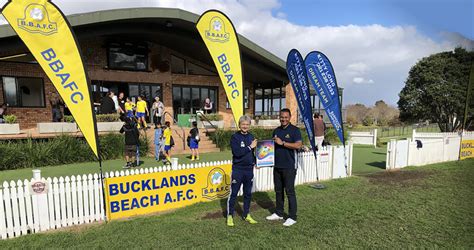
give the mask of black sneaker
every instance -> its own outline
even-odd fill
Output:
[[[126,162],[128,163],[122,168],[125,169],[130,169],[131,167],[131,166],[130,162]]]

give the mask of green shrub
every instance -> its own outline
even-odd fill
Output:
[[[47,166],[90,161],[95,161],[96,159],[91,149],[83,138],[78,138],[66,135],[63,135],[49,139],[44,139],[34,140],[30,138],[25,140],[0,141],[0,170],[41,167]],[[122,157],[124,149],[124,136],[121,134],[108,134],[99,137],[100,149],[100,153],[103,160],[114,159]],[[149,152],[148,141],[146,137],[141,137],[140,155],[145,155]]]
[[[223,130],[221,129],[214,132],[210,133],[209,137],[213,142],[215,144],[222,150],[226,150],[230,149],[230,142],[231,136],[238,130]],[[273,129],[253,128],[249,131],[259,140],[268,140],[272,139]],[[333,128],[328,128],[326,131],[325,140],[329,141],[332,144],[341,144],[336,132]],[[310,144],[308,136],[305,128],[300,128],[301,133],[304,145],[308,145]],[[346,129],[344,134],[346,142],[348,140],[348,133]]]
[[[278,116],[274,115],[258,115],[253,117],[255,118],[253,119],[257,119],[257,116],[259,120],[271,120],[278,119]]]
[[[97,114],[96,117],[97,122],[113,122],[120,121],[120,115],[118,114]]]
[[[17,119],[18,118],[14,115],[4,115],[4,117],[5,123],[9,124],[13,124],[16,123]]]
[[[325,139],[327,141],[328,141],[332,144],[342,144],[342,143],[339,138],[334,128],[329,128],[326,130]],[[349,140],[348,131],[345,127],[344,132],[344,138],[346,142]]]
[[[204,114],[204,115],[208,120],[213,121],[219,121],[223,119],[223,116],[217,113],[212,113],[210,114]],[[200,118],[203,119],[205,118]]]
[[[219,129],[209,134],[210,139],[212,140],[214,144],[215,144],[222,150],[230,149],[230,139],[233,133],[235,133],[235,130],[227,130]]]
[[[71,115],[65,115],[64,118],[64,122],[66,122],[70,123],[75,122],[75,120],[73,116]]]
[[[374,125],[375,120],[374,117],[373,117],[369,115],[368,115],[365,117],[364,118],[362,122],[364,126],[370,126]]]
[[[96,117],[97,122],[113,122],[120,121],[120,115],[118,114],[97,114]],[[64,117],[64,122],[75,122],[75,120],[73,116],[71,115],[67,115],[65,116]]]

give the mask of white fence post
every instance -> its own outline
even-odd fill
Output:
[[[38,194],[37,194],[33,192],[31,193],[33,200],[36,200],[37,206],[33,208],[36,210],[36,214],[39,216],[34,220],[36,220],[40,231],[45,231],[49,229],[50,228],[49,221],[49,217],[48,200],[47,193],[45,192]],[[37,169],[33,170],[32,169],[33,175],[33,180],[36,181],[41,181],[46,184],[46,188],[50,188],[47,183],[41,176],[41,170]],[[31,187],[25,187],[29,189]]]
[[[4,195],[3,194],[5,191],[4,187],[3,189],[0,189],[0,238],[2,239],[6,239],[7,237],[6,227],[5,218],[5,212],[4,214],[5,208],[3,204],[4,198],[3,200]]]
[[[376,149],[377,146],[377,129],[374,129],[373,132],[373,144]]]

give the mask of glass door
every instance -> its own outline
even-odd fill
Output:
[[[154,98],[158,96],[162,101],[162,92],[161,85],[159,84],[140,84],[133,83],[129,84],[129,95],[132,101],[136,103],[138,100],[138,96],[141,95],[147,103],[148,108],[151,115],[151,108],[154,101]],[[150,121],[149,117],[147,116],[145,120]]]
[[[172,93],[173,93],[173,107],[175,119],[177,119],[178,114],[195,114],[197,110],[202,110],[205,99],[209,97],[213,103],[213,112],[217,112],[217,87],[185,86],[178,86],[174,85]]]

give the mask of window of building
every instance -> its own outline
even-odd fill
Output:
[[[321,112],[321,103],[319,99],[319,96],[315,93],[316,94],[311,94],[311,102],[313,113],[319,112],[317,113]]]
[[[121,70],[142,71],[146,71],[148,68],[148,49],[146,44],[142,44],[122,43],[124,44],[116,43],[110,43],[108,49],[108,68],[113,69]]]
[[[174,85],[172,90],[173,96],[173,108],[176,119],[178,114],[195,114],[199,110],[204,110],[204,103],[207,97],[211,100],[212,104],[212,108],[211,112],[214,113],[218,111],[217,92],[217,87],[191,86],[179,86]]]
[[[109,91],[113,91],[116,96],[123,92],[125,97],[129,97],[131,101],[135,102],[138,100],[138,96],[142,95],[147,103],[150,110],[151,106],[155,100],[153,99],[158,96],[163,102],[162,95],[162,85],[158,83],[144,83],[122,82],[96,81],[91,81],[92,94],[92,98],[94,103],[99,104]],[[96,111],[99,110],[98,104],[97,106]]]
[[[244,91],[244,109],[248,109],[249,107],[250,92],[249,88],[245,88]],[[229,104],[228,100],[226,96],[226,109],[230,109],[231,108],[230,106],[230,102]]]
[[[186,74],[186,67],[185,60],[182,58],[172,55],[171,56],[171,73],[176,74]]]
[[[286,107],[286,95],[284,86],[279,86],[281,87],[276,87],[272,88],[268,87],[257,87],[255,90],[255,104],[254,115],[259,116],[278,116],[280,110]]]
[[[187,62],[187,66],[188,74],[191,75],[198,75],[213,76],[217,76],[217,73],[216,73],[190,62]]]
[[[45,107],[44,87],[43,78],[12,77],[2,77],[4,97],[5,102],[10,106],[15,107]]]

